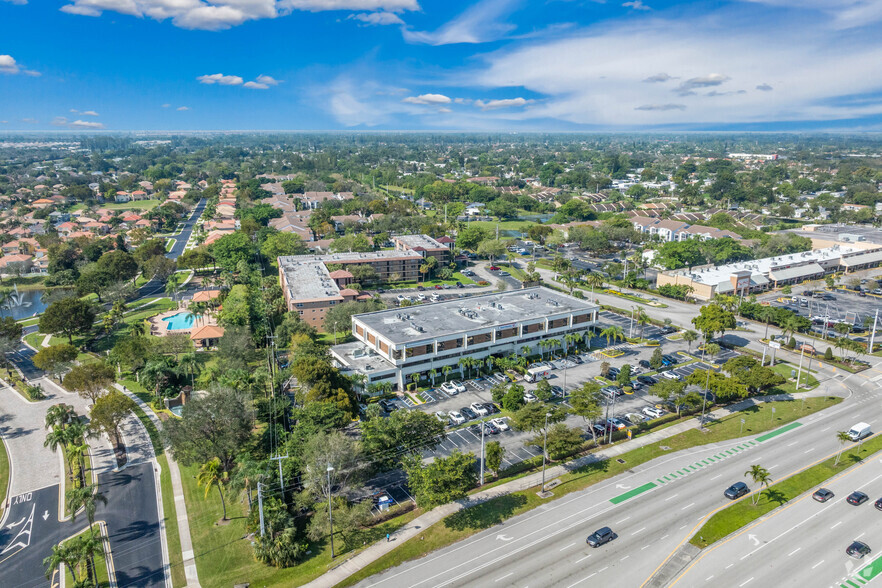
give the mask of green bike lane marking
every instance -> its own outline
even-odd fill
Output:
[[[857,572],[854,577],[860,581],[869,582],[882,573],[882,556],[879,556]]]
[[[802,423],[796,421],[776,430],[770,432],[755,439],[756,442],[761,443],[794,429],[802,425]]]
[[[650,482],[630,490],[610,499],[610,502],[614,504],[618,504],[649,490],[658,487],[656,483]]]

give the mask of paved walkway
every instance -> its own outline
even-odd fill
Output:
[[[471,495],[465,499],[440,506],[414,519],[391,535],[391,541],[380,540],[304,586],[310,588],[330,588],[372,563],[406,541],[415,537],[453,513],[497,497],[541,486],[542,472],[537,472]],[[699,428],[698,418],[694,418],[660,430],[643,435],[631,441],[622,442],[568,463],[547,468],[545,476],[547,482],[593,462],[611,459],[635,449],[649,445],[689,430]],[[709,412],[707,416],[715,420],[763,402],[787,399],[791,395],[777,395],[760,398],[750,398],[738,403]],[[819,387],[812,391],[799,396],[820,396],[828,394]]]
[[[193,588],[200,588],[190,530],[179,467],[169,451],[165,451],[167,461],[172,484],[175,508],[183,559],[183,563],[188,587]],[[151,408],[138,397],[129,391],[125,386],[115,383],[114,386],[132,399],[147,415],[159,432],[162,428],[162,424]],[[160,503],[160,513],[163,506]],[[160,517],[161,521],[165,517]]]

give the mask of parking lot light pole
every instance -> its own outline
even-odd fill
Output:
[[[543,453],[543,462],[542,477],[541,492],[544,493],[545,491],[545,474],[546,470],[547,450],[547,437],[548,419],[551,415],[547,412],[545,415],[545,426],[544,430]]]
[[[330,477],[331,473],[334,469],[329,463],[327,469],[328,484],[329,504],[329,512],[330,534],[331,557],[335,559],[333,536],[332,502],[331,481]]]
[[[704,430],[705,414],[705,410],[707,398],[709,391],[709,381],[711,370],[708,368],[707,373],[705,389],[703,396],[702,405],[702,411],[700,421],[700,427]]]
[[[795,391],[799,391],[801,375],[801,372],[803,361],[805,350],[805,343],[801,347],[800,361],[799,363]]]
[[[481,419],[481,450],[480,473],[480,484],[482,487],[484,483],[485,445],[485,420]]]

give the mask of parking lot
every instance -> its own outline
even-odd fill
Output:
[[[637,368],[639,360],[649,360],[656,347],[636,346],[619,343],[609,345],[626,352],[622,357],[610,358],[601,355],[581,353],[577,356],[581,363],[561,358],[546,360],[553,368],[549,383],[570,391],[587,381],[594,380],[600,375],[601,363],[606,360],[612,368],[628,364],[641,373],[647,371]],[[467,391],[451,395],[439,387],[419,393],[422,404],[416,406],[409,400],[404,401],[409,407],[431,413],[457,411],[474,403],[492,402],[490,389],[494,385],[481,376],[461,380]],[[533,433],[510,430],[493,435],[485,434],[485,442],[499,441],[505,449],[503,467],[509,467],[526,459],[541,455],[541,447],[525,446],[524,442],[533,437]],[[424,452],[423,457],[446,456],[456,449],[480,455],[481,435],[466,427],[448,431],[448,437],[436,450]],[[610,408],[610,416],[639,413],[642,408],[658,404],[660,399],[647,393],[647,387],[643,386],[632,394],[620,396]],[[663,353],[673,355],[683,362],[692,360],[685,354],[688,345],[683,341],[669,341],[658,327],[646,325],[644,336],[660,341]],[[602,329],[614,324],[623,327],[626,333],[631,319],[603,311],[599,316],[598,327]],[[681,365],[668,368],[684,378],[697,369],[705,369],[708,365],[698,363],[690,365]],[[565,422],[569,426],[587,429],[587,425],[581,417],[570,415]],[[712,363],[719,365],[737,355],[724,348]],[[592,339],[592,350],[608,346],[605,338],[596,337]],[[535,391],[537,384],[519,381],[527,392]],[[693,348],[691,353],[700,358],[700,352]]]
[[[853,332],[864,335],[868,334],[864,326],[866,320],[872,321],[876,311],[882,309],[882,298],[873,295],[859,296],[856,292],[849,290],[838,290],[829,293],[836,298],[832,300],[823,300],[813,297],[807,297],[797,293],[796,297],[801,300],[805,298],[805,305],[800,302],[792,302],[791,297],[781,297],[787,299],[787,302],[782,302],[776,298],[770,303],[774,306],[786,308],[809,319],[826,316],[830,322],[845,322],[856,327]],[[812,329],[819,333],[823,331],[822,323]],[[828,332],[833,330],[828,327]]]

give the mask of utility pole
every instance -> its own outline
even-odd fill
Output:
[[[704,424],[705,410],[707,398],[709,391],[709,381],[711,370],[708,368],[707,373],[705,389],[703,396],[702,405],[702,411],[700,421],[700,428],[705,429]]]
[[[332,501],[332,495],[331,480],[330,475],[334,468],[328,463],[327,470],[328,487],[329,501],[329,512],[330,534],[331,556],[333,560],[335,557],[333,535]]]
[[[804,344],[801,349],[800,361],[799,363],[795,390],[798,392],[800,386],[801,370],[805,351]]]
[[[543,461],[542,478],[541,493],[545,494],[545,478],[547,455],[547,437],[548,419],[551,413],[546,413],[545,416],[544,441],[543,442]]]
[[[280,487],[283,495],[284,495],[285,489],[284,481],[283,479],[282,464],[281,460],[286,459],[290,456],[287,455],[283,456],[279,455],[278,456],[270,458],[270,460],[278,460],[279,475]]]
[[[873,325],[869,342],[868,350],[868,354],[872,354],[873,352],[874,343],[877,323],[878,319],[878,309],[876,309],[873,322]]]
[[[263,507],[262,492],[262,483],[258,481],[257,488],[258,501],[259,511],[260,531],[262,538],[265,534],[264,517]]]
[[[479,422],[481,422],[481,450],[480,473],[480,485],[483,486],[484,482],[485,458],[485,420],[483,419]]]

